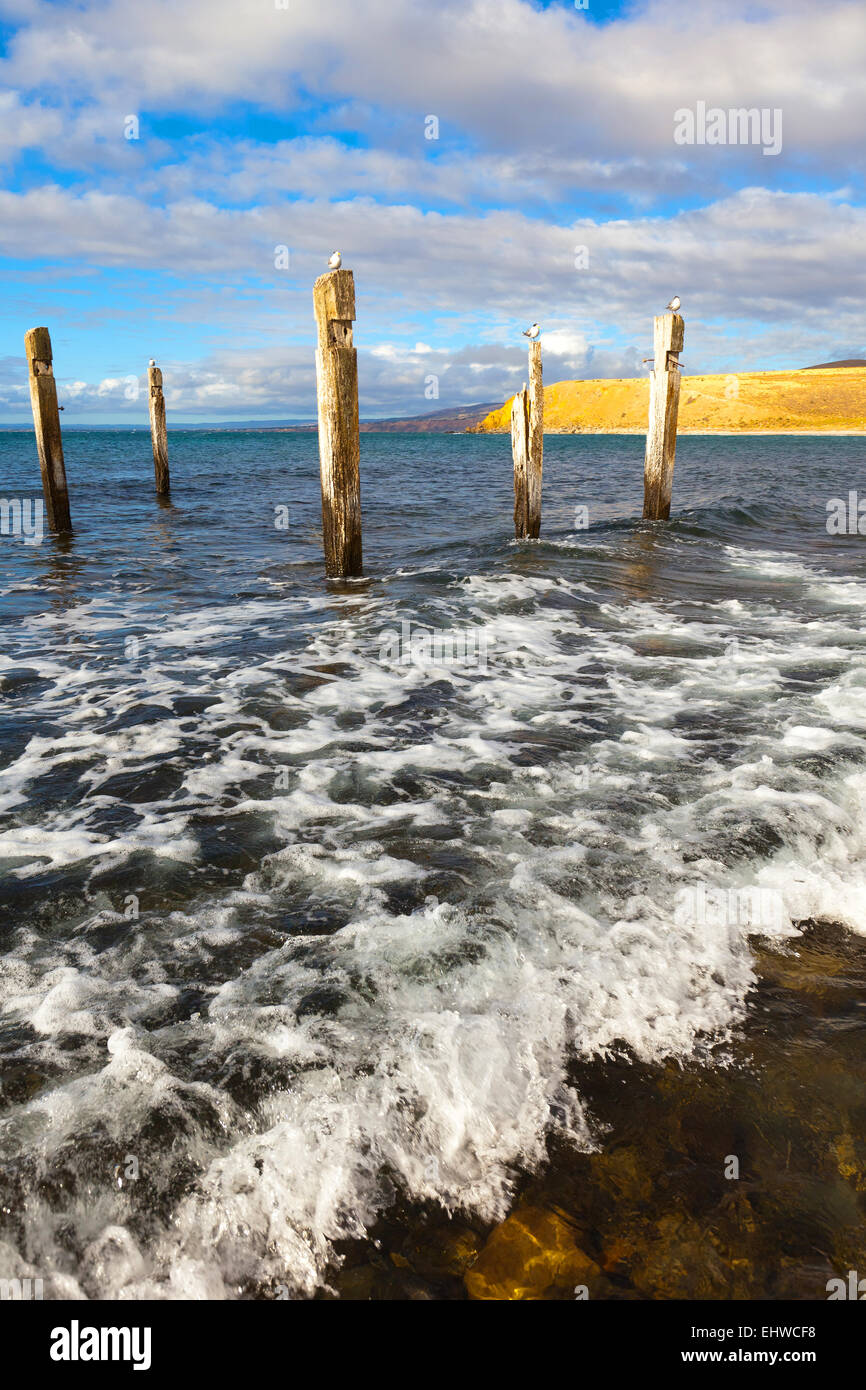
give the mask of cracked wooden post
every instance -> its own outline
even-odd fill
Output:
[[[667,520],[670,514],[681,374],[678,360],[684,344],[684,319],[678,314],[669,312],[654,318],[654,354],[650,382],[649,419],[646,446],[644,484],[644,519]]]
[[[520,538],[538,538],[540,533],[543,459],[543,393],[541,343],[538,339],[529,344],[529,388],[527,393],[525,382],[522,391],[515,397],[512,407],[511,428],[515,494],[515,537]]]
[[[515,497],[514,514],[515,537],[519,539],[527,536],[528,486],[529,430],[529,409],[527,388],[525,382],[522,389],[516,393],[512,401],[511,420],[511,438],[514,473],[514,493]]]
[[[167,448],[166,417],[162,372],[151,360],[148,370],[149,398],[149,411],[155,474],[156,491],[158,495],[167,495],[170,491],[170,479]]]
[[[362,535],[360,489],[360,460],[357,353],[353,345],[353,322],[355,318],[355,296],[353,274],[350,270],[339,269],[326,272],[316,280],[312,291],[318,334],[316,361],[318,419],[324,548],[327,575],[335,578],[362,574]]]
[[[527,476],[527,535],[532,538],[539,538],[541,519],[543,456],[543,392],[541,342],[537,340],[529,344],[529,422]]]
[[[36,327],[25,334],[25,348],[27,357],[31,400],[47,518],[49,528],[57,532],[71,531],[71,526],[68,492],[63,454],[56,386],[52,363],[52,351],[49,332],[46,327]]]

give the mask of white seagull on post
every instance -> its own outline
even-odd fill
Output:
[[[675,313],[679,311],[681,304],[680,296],[674,296],[666,306],[666,311],[671,311]]]
[[[155,359],[150,359],[149,362],[149,366],[153,367],[153,366],[157,365],[155,363]]]
[[[526,330],[523,330],[523,336],[525,336],[532,340],[537,339],[540,333],[540,327],[537,322],[532,324],[530,328]]]
[[[328,264],[329,268],[335,270],[341,268],[342,259],[341,252],[337,250],[332,253],[329,259]]]

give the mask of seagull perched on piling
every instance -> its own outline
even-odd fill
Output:
[[[153,367],[153,366],[157,365],[155,363],[155,359],[150,359],[149,362],[149,366]]]
[[[335,270],[340,268],[342,263],[341,251],[337,250],[332,253],[329,259],[328,264],[329,268]]]
[[[674,296],[666,306],[666,310],[676,313],[680,309],[681,301],[679,296]]]
[[[523,336],[525,336],[532,340],[537,339],[540,333],[540,325],[536,322],[531,325],[530,329],[523,330]]]

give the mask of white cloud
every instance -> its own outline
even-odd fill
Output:
[[[58,225],[67,229],[64,253],[98,266],[107,255],[112,264],[217,270],[224,285],[247,283],[260,247],[289,216],[296,234],[291,287],[275,273],[253,293],[219,293],[208,311],[220,315],[226,341],[266,340],[267,348],[215,348],[203,362],[171,361],[171,331],[165,323],[158,348],[171,408],[189,415],[207,408],[232,418],[260,413],[309,417],[314,413],[313,332],[308,289],[322,262],[322,247],[356,238],[359,253],[346,258],[356,271],[362,404],[366,414],[422,413],[431,407],[423,392],[428,372],[439,376],[441,405],[504,397],[525,377],[525,347],[518,330],[537,317],[544,326],[545,378],[634,374],[650,348],[651,317],[675,290],[684,298],[688,371],[762,367],[772,355],[791,365],[866,352],[861,307],[866,291],[866,211],[817,194],[774,194],[758,188],[676,216],[557,226],[511,212],[449,217],[363,201],[333,209],[316,204],[231,213],[189,201],[158,212],[134,201],[52,189],[24,195],[0,194],[1,225],[11,247],[25,234],[44,246]],[[55,342],[55,366],[62,397],[79,410],[98,408],[99,386],[69,390],[64,377],[76,364]],[[174,309],[167,294],[161,309],[186,321],[204,318],[193,282]],[[106,403],[128,414],[141,407],[122,400],[122,364]],[[417,331],[435,303],[440,325],[433,343],[418,340]],[[589,269],[575,271],[571,253],[576,239],[591,248]],[[4,403],[26,405],[26,392],[11,383]],[[329,237],[336,219],[347,236]],[[203,281],[202,297],[216,293]]]
[[[367,412],[425,411],[424,377],[440,375],[440,404],[506,395],[525,375],[519,329],[537,317],[545,326],[545,378],[635,371],[649,349],[650,319],[674,291],[684,297],[688,368],[762,366],[771,354],[792,364],[863,352],[865,209],[854,204],[866,106],[866,19],[860,0],[767,0],[759,12],[745,0],[644,4],[613,24],[594,26],[568,4],[541,9],[525,0],[356,0],[335,9],[316,0],[293,0],[288,10],[227,0],[103,0],[62,8],[42,0],[0,0],[0,13],[24,23],[0,68],[11,89],[0,100],[0,159],[12,164],[18,150],[42,149],[50,167],[77,174],[35,186],[32,174],[0,196],[0,250],[16,260],[34,253],[45,259],[44,272],[15,286],[19,305],[30,295],[74,340],[114,315],[130,327],[136,298],[89,299],[87,273],[148,271],[175,411],[313,414],[311,283],[337,244],[356,273],[363,394]],[[716,105],[767,105],[784,109],[784,150],[778,161],[744,150],[674,146],[673,111],[701,99]],[[70,410],[139,410],[124,397],[123,364],[111,357],[90,382],[67,383],[63,370],[82,375],[73,353],[58,353],[56,370]],[[219,130],[234,101],[270,110],[286,121],[286,137],[266,144]],[[148,126],[177,111],[199,124],[200,134],[155,140]],[[822,187],[837,173],[837,192],[797,193],[779,187],[820,169]],[[174,349],[172,327],[197,327],[200,361]],[[574,217],[549,209],[581,207],[586,190],[618,214]],[[0,371],[0,389],[8,406],[26,405],[26,389]],[[124,142],[121,122],[126,112],[142,112],[142,141]],[[424,141],[424,117],[439,115],[440,141]],[[288,271],[275,268],[274,249],[285,244],[292,253]],[[329,132],[354,129],[363,143],[353,148]],[[649,215],[670,202],[687,205],[677,214]],[[781,181],[734,191],[746,167],[750,183]],[[586,269],[574,265],[578,245],[589,251]]]
[[[286,11],[263,2],[239,7],[236,0],[150,0],[104,0],[64,11],[47,2],[25,7],[25,25],[10,41],[0,75],[11,88],[123,110],[186,111],[207,120],[226,101],[246,101],[288,114],[312,98],[341,104],[344,117],[360,129],[376,127],[383,109],[402,140],[412,131],[421,149],[425,114],[439,117],[441,149],[460,134],[508,155],[615,161],[682,154],[672,144],[673,111],[701,99],[718,106],[768,105],[784,110],[786,151],[796,159],[820,152],[826,163],[842,165],[858,149],[866,115],[866,20],[860,0],[829,0],[821,5],[790,0],[756,9],[746,0],[692,0],[688,6],[655,3],[602,27],[565,4],[540,10],[526,0],[356,0],[335,9],[316,0],[294,0]],[[692,150],[689,157],[719,163],[719,151]]]
[[[508,210],[446,216],[402,204],[384,205],[363,198],[330,206],[316,201],[236,211],[191,198],[158,210],[130,195],[83,193],[51,186],[22,193],[0,193],[0,249],[14,257],[26,243],[74,264],[155,269],[202,278],[215,272],[258,284],[260,297],[276,306],[285,293],[305,305],[295,332],[312,335],[308,290],[333,243],[342,245],[346,264],[356,271],[360,330],[386,343],[394,316],[416,340],[419,323],[433,310],[481,330],[497,321],[557,320],[595,341],[611,332],[632,332],[676,290],[692,317],[753,320],[858,316],[866,287],[863,256],[866,210],[820,194],[786,194],[755,188],[676,215],[561,224]],[[284,241],[292,248],[291,273],[273,269],[273,246]],[[574,268],[574,245],[588,246],[589,268]],[[224,312],[242,314],[256,309],[236,300]]]
[[[686,169],[681,150],[671,146],[667,158],[652,163],[644,158],[600,160],[566,154],[476,151],[444,147],[433,160],[423,142],[415,140],[408,152],[351,146],[331,136],[303,136],[266,145],[248,141],[200,140],[183,149],[183,157],[160,166],[136,181],[138,190],[160,200],[205,193],[225,203],[242,204],[266,201],[277,187],[283,195],[312,199],[365,196],[391,202],[410,196],[428,206],[543,204],[573,199],[575,189],[617,192],[637,202],[676,191]],[[708,190],[719,186],[718,172],[709,168],[701,176],[701,186]]]

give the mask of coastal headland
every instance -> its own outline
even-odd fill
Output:
[[[830,366],[796,370],[683,376],[679,409],[679,433],[819,433],[866,434],[866,364],[841,367]],[[544,387],[544,425],[546,433],[646,433],[649,396],[649,377],[562,381]],[[511,398],[468,432],[509,432]]]

